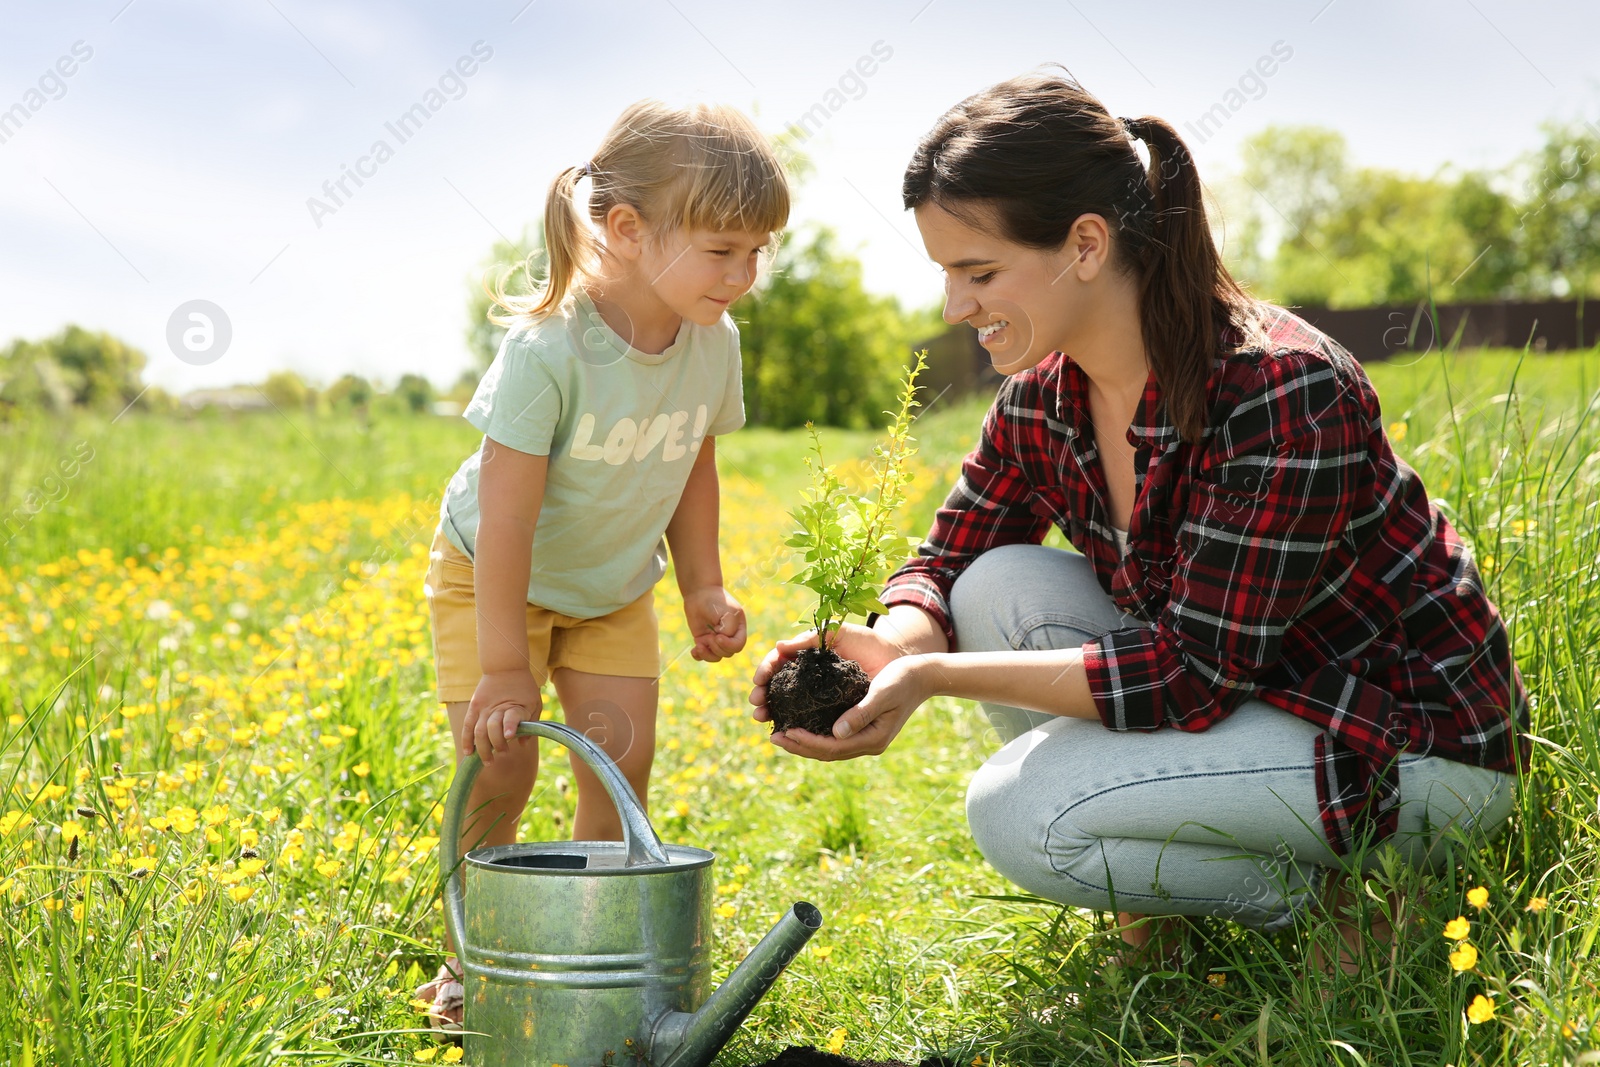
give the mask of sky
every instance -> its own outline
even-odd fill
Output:
[[[1501,168],[1538,145],[1543,121],[1600,120],[1600,3],[1461,0],[1142,3],[1101,0],[971,4],[952,0],[785,4],[684,0],[607,3],[489,0],[455,4],[322,0],[0,0],[0,342],[51,335],[69,323],[110,332],[147,353],[146,379],[174,392],[257,380],[282,367],[324,384],[349,371],[387,383],[413,372],[448,386],[472,363],[465,341],[467,291],[496,237],[515,237],[539,214],[550,179],[564,166],[584,163],[622,107],[639,98],[733,103],[774,134],[821,103],[826,120],[803,145],[816,170],[798,191],[792,227],[827,223],[862,260],[867,287],[921,307],[939,299],[942,283],[898,197],[901,176],[916,142],[947,108],[988,85],[1047,63],[1063,63],[1118,116],[1161,115],[1188,138],[1204,179],[1214,186],[1240,168],[1240,141],[1270,124],[1320,124],[1344,133],[1356,163],[1428,174],[1445,165]],[[1226,119],[1199,132],[1198,120],[1220,102]],[[428,118],[401,129],[397,121],[419,103]],[[197,306],[210,313],[210,335],[187,316]]]

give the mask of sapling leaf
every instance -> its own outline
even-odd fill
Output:
[[[886,440],[874,445],[867,490],[858,494],[845,485],[825,459],[820,433],[813,424],[807,423],[812,445],[804,461],[813,481],[802,493],[804,502],[789,513],[801,528],[784,542],[790,548],[805,549],[805,564],[788,582],[810,589],[818,597],[809,622],[831,648],[840,625],[849,615],[888,610],[876,596],[888,566],[900,564],[921,539],[901,534],[893,525],[894,514],[905,502],[905,488],[914,478],[906,465],[916,450],[910,431],[913,409],[922,407],[915,398],[917,377],[927,367],[926,350],[916,353],[915,364],[900,381],[897,410],[884,412],[890,419]]]

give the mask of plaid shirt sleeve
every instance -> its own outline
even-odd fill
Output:
[[[934,617],[954,649],[957,642],[950,615],[949,594],[957,578],[980,553],[1003,544],[1041,542],[1049,526],[1048,519],[1030,510],[1034,493],[1006,423],[1013,416],[1038,420],[1038,399],[1019,396],[1019,378],[1007,379],[985,417],[978,444],[963,462],[961,474],[941,508],[937,510],[931,531],[915,556],[890,576],[880,600],[889,607],[901,602],[915,605]]]
[[[1261,359],[1256,376],[1202,448],[1182,525],[1176,530],[1169,599],[1150,626],[1114,631],[1082,645],[1089,686],[1102,721],[1111,729],[1153,729],[1165,725],[1198,732],[1227,716],[1254,691],[1256,677],[1278,660],[1284,633],[1314,589],[1352,514],[1356,476],[1366,454],[1367,416],[1327,363],[1290,352]]]

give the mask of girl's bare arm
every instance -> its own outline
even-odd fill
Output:
[[[480,664],[485,675],[529,669],[526,614],[533,537],[546,483],[548,457],[521,452],[484,437],[479,482],[480,519],[476,542],[475,575],[475,598],[477,609]]]

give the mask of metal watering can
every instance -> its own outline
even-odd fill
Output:
[[[462,816],[482,762],[474,754],[461,763],[446,802],[439,845],[446,922],[463,969],[465,1060],[476,1067],[588,1067],[602,1063],[619,1067],[706,1067],[823,921],[817,907],[797,901],[709,999],[713,853],[696,847],[662,844],[625,777],[600,749],[571,727],[547,722],[521,722],[517,735],[550,738],[573,751],[597,774],[622,818],[623,842],[539,842],[475,848],[457,862]]]

